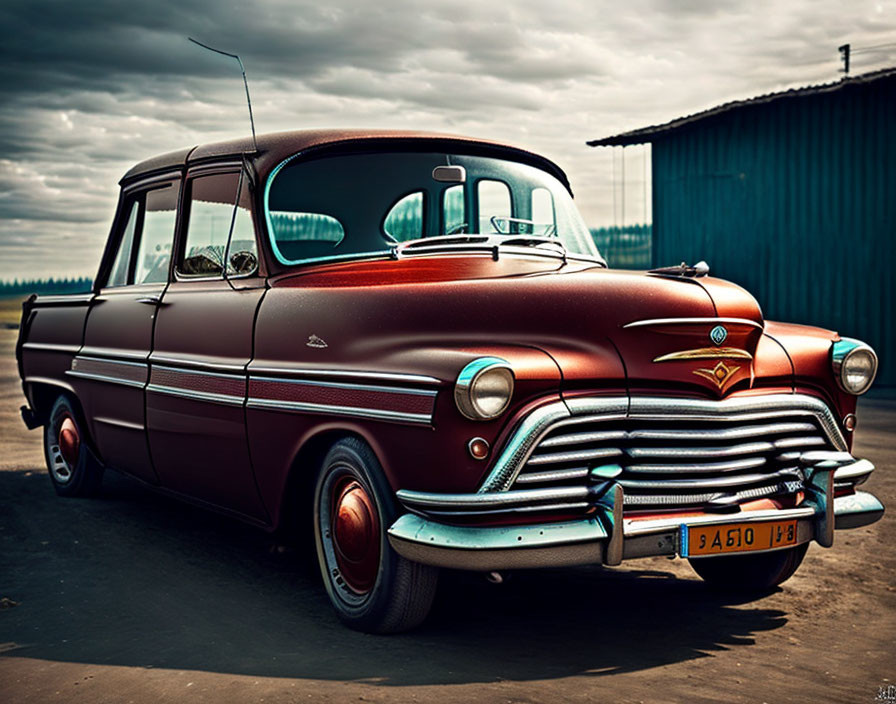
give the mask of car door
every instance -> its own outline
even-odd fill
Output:
[[[147,397],[147,422],[150,450],[163,487],[262,521],[267,517],[256,487],[246,436],[245,407],[247,379],[246,368],[252,357],[254,316],[265,290],[265,280],[259,275],[257,247],[251,214],[249,184],[243,181],[239,163],[189,171],[186,182],[173,280],[165,292],[157,315]]]
[[[180,174],[154,178],[151,183],[125,188],[109,244],[115,253],[106,272],[101,271],[102,284],[91,304],[85,325],[84,344],[72,363],[73,385],[84,409],[89,429],[104,463],[150,482],[157,480],[150,458],[145,431],[145,392],[156,311],[168,282],[180,185]]]

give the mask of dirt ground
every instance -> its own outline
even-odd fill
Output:
[[[15,330],[0,330],[0,595],[16,603],[0,602],[0,702],[585,702],[871,702],[896,681],[896,509],[874,526],[838,533],[832,550],[812,545],[801,570],[777,592],[752,602],[721,597],[707,590],[682,560],[653,559],[627,563],[623,568],[586,568],[516,574],[506,585],[494,586],[475,575],[445,574],[432,618],[417,632],[391,637],[369,636],[346,630],[331,613],[313,564],[301,553],[278,553],[263,533],[230,520],[162,498],[117,475],[107,475],[102,496],[93,500],[57,499],[44,469],[39,431],[27,432],[17,416],[21,399],[13,356]],[[896,508],[896,401],[862,400],[855,450],[878,466],[867,488]]]

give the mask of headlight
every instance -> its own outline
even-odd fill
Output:
[[[841,389],[850,394],[859,395],[865,393],[870,387],[875,377],[878,365],[878,360],[874,350],[861,341],[849,338],[843,338],[832,345],[832,366],[836,380]]]
[[[460,373],[455,386],[455,401],[458,408],[465,417],[474,420],[488,420],[498,417],[507,409],[513,392],[514,380],[510,365],[504,360],[493,357],[483,357],[468,363]]]

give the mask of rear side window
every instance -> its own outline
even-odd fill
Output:
[[[143,226],[138,248],[134,279],[135,284],[163,283],[167,282],[176,215],[178,190],[174,183],[146,192],[144,208]]]
[[[177,270],[180,275],[206,277],[223,275],[226,249],[234,213],[234,206],[239,186],[239,173],[207,175],[190,180],[190,204],[186,238],[182,257],[178,264]]]
[[[226,267],[228,277],[252,273],[257,267],[257,251],[249,204],[248,185],[238,172],[195,177],[189,181],[190,202],[185,243],[177,264],[177,272],[181,277],[222,277]]]

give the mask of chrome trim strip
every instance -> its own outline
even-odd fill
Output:
[[[590,470],[586,467],[578,468],[538,472],[520,473],[516,479],[516,484],[520,484],[537,483],[549,481],[559,481],[583,478],[589,477]]]
[[[549,501],[555,502],[566,501],[578,501],[589,498],[589,489],[585,486],[578,487],[565,487],[542,489],[528,489],[489,493],[457,494],[447,494],[399,490],[396,495],[400,502],[409,508],[466,508],[499,507],[522,504],[530,505],[534,503]]]
[[[95,294],[91,292],[79,294],[48,294],[40,295],[35,299],[33,307],[47,307],[67,305],[88,305],[93,299]]]
[[[220,370],[224,374],[241,374],[244,379],[246,364],[239,365],[235,364],[233,365],[207,361],[164,356],[153,353],[147,360],[150,364],[159,367],[163,365],[173,367],[177,371],[185,371],[181,368],[196,368],[213,372]]]
[[[717,447],[631,447],[625,449],[626,454],[633,458],[655,457],[664,458],[700,458],[711,457],[715,458],[748,455],[769,452],[775,450],[775,445],[769,442],[756,441],[747,443]],[[723,469],[718,464],[714,468]]]
[[[775,423],[763,425],[750,425],[732,428],[695,430],[691,429],[679,429],[667,431],[661,430],[639,430],[629,431],[625,439],[641,440],[645,439],[652,440],[705,440],[709,441],[751,438],[775,434],[806,431],[817,431],[817,426],[812,423],[790,422],[792,423]]]
[[[715,359],[741,359],[752,360],[753,356],[747,351],[739,348],[727,347],[720,347],[716,348],[702,348],[686,350],[665,354],[655,358],[651,361],[658,363],[672,361],[692,360]]]
[[[267,377],[249,376],[250,381],[271,382],[298,385],[345,389],[389,393],[394,393],[425,396],[434,398],[439,392],[435,390],[428,390],[399,387],[384,386],[334,382],[322,382],[309,380],[287,379],[272,377]]]
[[[98,358],[104,361],[129,360],[133,360],[146,363],[149,353],[135,352],[111,348],[99,347],[93,347],[83,346],[80,351],[80,356]]]
[[[416,414],[382,410],[308,403],[262,399],[250,397],[247,403],[247,407],[252,409],[290,411],[308,413],[330,413],[336,415],[351,416],[381,420],[415,423],[430,425],[432,416],[428,414]]]
[[[750,319],[723,317],[682,317],[680,318],[665,318],[647,319],[629,322],[621,327],[628,328],[664,325],[687,324],[701,324],[722,323],[747,325],[762,330],[764,326]]]
[[[65,374],[75,377],[90,380],[118,384],[143,389],[146,382],[140,382],[90,373],[73,370],[66,370]]]
[[[81,347],[80,345],[74,345],[50,343],[26,342],[21,346],[24,349],[39,351],[62,352],[77,354]]]
[[[145,425],[133,423],[116,419],[96,416],[93,420],[99,423],[141,432],[145,430]]]
[[[317,376],[328,377],[343,377],[413,383],[430,384],[442,384],[441,380],[430,376],[385,372],[372,372],[328,369],[324,370],[304,368],[270,367],[256,366],[250,364],[248,369],[249,373],[255,375],[255,373],[281,375],[281,374],[313,377]]]
[[[610,447],[583,450],[531,455],[525,464],[528,466],[537,466],[556,463],[584,461],[594,459],[602,459],[616,457],[623,454],[621,449]]]
[[[552,438],[547,439],[539,444],[539,449],[549,449],[555,447],[563,447],[594,442],[600,442],[618,440],[624,440],[630,437],[628,431],[620,430],[611,430],[609,431],[600,431],[573,433]]]
[[[634,474],[643,473],[657,473],[678,474],[686,472],[705,473],[730,472],[756,468],[764,465],[768,462],[765,457],[759,456],[726,461],[698,463],[679,463],[667,464],[657,463],[633,464],[626,467],[626,471]],[[658,483],[675,486],[675,480],[664,480]],[[722,477],[716,477],[717,482],[722,486]]]
[[[168,386],[150,383],[145,389],[149,392],[154,392],[167,395],[185,398],[192,400],[205,401],[222,404],[242,406],[245,399],[241,396],[239,397],[230,395],[207,392],[203,392]]]

